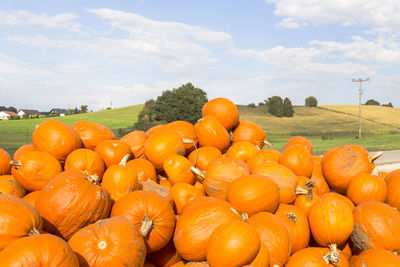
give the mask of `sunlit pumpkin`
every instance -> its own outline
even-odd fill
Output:
[[[0,175],[0,194],[6,194],[15,196],[21,198],[25,195],[26,191],[25,190],[12,175]]]
[[[311,153],[304,146],[300,145],[292,145],[282,152],[279,162],[280,164],[285,166],[292,170],[297,176],[302,176],[311,177],[313,165]]]
[[[170,156],[166,158],[163,164],[163,168],[168,178],[172,185],[176,184],[181,182],[190,184],[194,184],[195,180],[195,176],[193,172],[191,171],[191,167],[193,167],[193,165],[186,157],[179,155],[170,155]]]
[[[120,138],[120,141],[127,143],[131,149],[133,155],[135,159],[142,157],[144,154],[144,144],[147,138],[144,131],[133,131],[129,133]]]
[[[113,165],[119,164],[124,157],[128,154],[130,155],[129,159],[132,158],[132,153],[130,148],[129,145],[121,141],[117,140],[105,140],[98,143],[95,149],[95,153],[96,151],[101,157],[104,161],[106,167]]]
[[[206,116],[198,120],[194,126],[196,135],[198,138],[200,147],[207,146],[212,146],[217,148],[224,153],[228,148],[230,144],[231,140],[230,141],[230,136],[225,128],[220,123],[215,117],[210,116]]]
[[[10,164],[11,158],[8,152],[1,148],[0,149],[0,175],[4,175],[11,174],[11,166]]]
[[[220,97],[211,100],[204,104],[202,110],[202,117],[208,116],[212,116],[216,118],[221,124],[224,128],[228,130],[234,128],[239,122],[239,113],[237,108],[235,104],[230,100],[225,98]]]
[[[228,157],[235,158],[241,160],[245,162],[253,156],[259,151],[259,148],[248,141],[240,141],[231,145],[226,154]]]
[[[113,132],[107,127],[100,123],[86,121],[82,120],[84,121],[80,121],[73,123],[72,127],[79,136],[82,141],[85,148],[94,150],[99,142],[106,140],[114,140],[115,136]]]
[[[139,158],[141,159],[134,159],[127,162],[126,165],[127,167],[131,168],[136,172],[138,179],[139,182],[146,181],[149,179],[154,180],[152,181],[157,181],[156,175],[156,171],[154,165],[148,160],[144,158]]]
[[[253,122],[241,120],[236,128],[234,129],[233,134],[233,142],[235,143],[241,141],[248,141],[257,146],[261,149],[264,145],[271,146],[271,144],[266,140],[267,138],[266,134],[262,128],[260,126]]]
[[[92,150],[88,149],[77,149],[72,152],[67,156],[64,167],[64,170],[70,170],[74,169],[83,171],[89,175],[96,175],[101,179],[104,173],[105,169],[105,164],[101,156],[96,152]]]
[[[191,152],[188,156],[188,158],[196,168],[198,168],[201,170],[205,170],[209,163],[214,160],[222,156],[222,154],[220,150],[215,147],[211,146],[203,146]]]

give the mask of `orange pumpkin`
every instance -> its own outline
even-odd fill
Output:
[[[296,175],[310,177],[312,173],[313,164],[312,159],[311,153],[304,146],[300,145],[292,145],[282,152],[279,162],[280,164],[285,166],[292,170]]]
[[[169,130],[165,130],[158,133],[153,134],[146,140],[145,145],[145,154],[147,159],[153,163],[156,169],[162,170],[164,162],[169,156],[177,154],[180,155],[185,155],[185,148],[182,137],[177,133],[173,131]]]
[[[69,153],[77,149],[82,147],[82,142],[77,133],[69,126],[62,122],[54,120],[46,120],[40,124],[39,124],[33,133],[32,138],[33,145],[35,150],[46,152],[54,156],[63,164]]]
[[[35,207],[38,211],[44,220],[44,230],[50,233],[54,233],[61,236],[67,240],[76,232],[83,227],[96,221],[108,217],[111,205],[110,196],[103,188],[97,185],[95,179],[91,178],[76,170],[69,170],[61,173],[52,179],[40,192],[35,203]]]
[[[310,187],[304,192],[299,192],[297,187],[295,191],[297,196],[295,201],[293,205],[299,208],[308,216],[309,212],[309,210],[313,204],[319,200],[320,198],[314,191],[312,187]]]
[[[96,152],[92,150],[88,149],[77,149],[69,154],[66,159],[64,167],[64,170],[70,170],[74,169],[83,171],[88,175],[96,175],[101,179],[104,173],[105,169],[105,165],[103,160],[101,156]]]
[[[11,166],[10,164],[11,158],[8,152],[1,148],[0,149],[0,175],[6,175],[11,174]]]
[[[126,218],[137,226],[145,241],[148,252],[153,252],[162,249],[168,242],[173,234],[175,223],[175,218],[173,210],[170,204],[165,198],[154,192],[142,191],[134,191],[125,195],[115,202],[111,212],[111,217],[122,216]]]
[[[288,262],[285,267],[311,266],[331,267],[335,266],[340,267],[350,267],[349,262],[344,253],[338,252],[338,257],[329,257],[330,253],[329,248],[315,247],[309,247],[296,252],[290,257]]]
[[[318,156],[312,156],[313,163],[313,167],[312,172],[311,179],[315,181],[315,187],[318,188],[318,194],[322,194],[330,192],[330,188],[325,179],[322,172],[322,166],[321,164],[322,158]]]
[[[198,120],[194,126],[196,135],[198,138],[200,147],[207,146],[212,146],[217,148],[224,153],[228,148],[231,142],[229,133],[227,131],[219,121],[214,117],[210,116],[206,116]]]
[[[184,141],[185,145],[186,153],[187,154],[194,150],[197,147],[198,141],[194,127],[191,123],[184,121],[175,121],[165,125],[164,129],[168,130],[172,130],[176,132],[181,136]]]
[[[286,204],[280,204],[278,208],[275,213],[283,222],[287,228],[289,233],[291,244],[291,252],[292,254],[298,251],[307,247],[310,239],[310,230],[307,215],[299,208],[295,206]]]
[[[35,234],[38,234],[41,229],[42,225],[42,220],[39,214],[33,207],[23,200],[14,196],[2,194],[0,194],[0,226],[1,224],[0,233],[0,250],[6,247],[14,241],[22,237]]]
[[[355,205],[357,205],[363,202],[370,201],[377,201],[384,202],[386,199],[387,191],[387,187],[383,179],[375,176],[368,173],[361,173],[352,178],[352,180],[349,185],[346,192],[347,197],[352,200]]]
[[[238,221],[232,221],[219,225],[213,232],[208,243],[206,255],[207,261],[211,266],[222,266],[231,267],[242,266],[251,263],[256,257],[260,249],[260,245],[261,243],[259,235],[254,227],[244,222]]]
[[[260,247],[260,249],[255,259],[248,265],[246,266],[257,267],[266,267],[270,266],[270,257],[269,252],[267,248],[264,244],[265,243],[261,242]]]
[[[80,266],[143,266],[146,256],[146,248],[145,243],[139,231],[135,225],[125,218],[119,216],[98,221],[83,228],[76,233],[69,239],[68,243],[72,249],[77,255],[80,262]]]
[[[253,226],[259,234],[261,240],[267,248],[269,252],[270,256],[270,266],[277,264],[278,266],[282,266],[288,261],[291,250],[290,238],[288,230],[285,225],[279,217],[273,214],[266,212],[259,212],[249,218],[246,222]]]
[[[233,144],[232,145],[228,150],[226,154],[228,157],[235,158],[241,160],[245,162],[253,156],[259,151],[259,148],[248,141],[240,141]]]
[[[388,205],[387,204],[375,201],[370,201],[359,204],[353,212],[355,223],[354,230],[351,237],[355,247],[361,251],[375,248],[384,249],[391,251],[396,251],[400,250],[400,232],[397,230],[400,229],[400,213]]]
[[[204,195],[203,192],[194,186],[186,183],[175,183],[177,184],[173,185],[170,191],[174,204],[173,206],[176,213],[177,214],[181,214],[183,208],[187,203],[193,199],[197,198]]]
[[[148,254],[148,258],[157,266],[164,267],[168,267],[181,261],[182,260],[178,253],[177,252],[172,239],[171,239],[168,244],[161,249],[155,252],[151,253]]]
[[[249,158],[246,162],[248,165],[251,172],[253,172],[256,166],[261,163],[268,162],[273,162],[278,163],[281,154],[279,151],[270,149],[269,150],[263,149],[261,150],[259,150],[256,154]],[[276,154],[277,151],[280,154]]]
[[[25,195],[26,191],[25,190],[12,175],[1,175],[0,178],[0,194],[6,194],[15,196],[21,198]]]
[[[171,190],[172,186],[171,182],[168,180],[169,179],[163,176],[159,175],[157,177],[158,183],[159,185],[164,187],[169,190]]]
[[[95,153],[96,151],[101,157],[103,159],[105,164],[107,168],[112,165],[117,165],[123,159],[125,155],[129,154],[130,155],[129,160],[132,156],[132,153],[130,148],[129,145],[121,141],[115,140],[105,140],[98,143],[95,149]]]
[[[215,147],[211,146],[205,146],[197,149],[193,151],[189,154],[188,158],[196,168],[198,168],[201,170],[205,170],[209,163],[214,160],[222,156],[222,154],[220,150]]]
[[[187,203],[183,211],[176,224],[174,236],[174,244],[180,256],[188,261],[200,261],[206,259],[206,253],[209,240],[214,230],[223,223],[235,220],[241,220],[240,216],[232,210],[232,206],[228,203],[212,197],[199,197]]]
[[[387,250],[381,249],[370,249],[366,251],[364,251],[357,256],[351,258],[351,266],[358,267],[362,267],[366,266],[368,267],[372,266],[376,266],[395,267],[400,266],[400,256],[399,256],[392,252]]]
[[[1,267],[14,266],[46,266],[69,267],[78,267],[80,266],[76,255],[65,241],[56,236],[48,234],[36,234],[31,236],[21,238],[12,243],[2,251],[0,253],[1,260],[0,265]]]
[[[278,185],[271,179],[265,176],[257,175],[246,175],[237,179],[230,183],[227,193],[227,199],[239,213],[246,213],[251,216],[261,211],[267,211],[273,213],[278,208],[279,200],[279,192]]]
[[[221,124],[224,128],[228,130],[234,128],[239,122],[239,113],[237,108],[235,104],[231,101],[225,98],[219,97],[221,98],[216,98],[209,101],[203,106],[202,113],[202,117],[208,116],[212,116],[216,118]]]
[[[82,120],[84,121],[79,121],[73,124],[72,127],[81,139],[85,148],[89,149],[94,150],[98,144],[102,141],[107,140],[114,140],[115,136],[113,132],[107,127],[102,124],[93,122],[86,121]]]
[[[145,136],[148,138],[152,135],[158,133],[162,131],[164,131],[164,126],[166,125],[156,125],[150,128],[145,132]]]
[[[171,193],[167,188],[151,180],[146,180],[148,181],[139,182],[138,187],[139,190],[144,191],[149,191],[154,192],[158,194],[164,198],[173,206],[173,201]]]
[[[16,161],[21,160],[19,159],[23,156],[22,155],[28,152],[34,151],[34,146],[31,144],[25,144],[27,145],[23,145],[16,150],[13,156],[13,160]]]
[[[194,184],[196,180],[194,175],[190,168],[193,167],[192,163],[186,158],[184,156],[178,155],[172,155],[168,157],[167,157],[164,162],[163,164],[163,168],[168,177],[168,178],[172,185],[176,184],[181,182],[190,184]]]
[[[348,198],[342,195],[335,192],[329,192],[318,196],[322,199],[329,198],[333,198],[341,200],[345,202],[349,208],[353,211],[355,206],[354,205],[352,201]]]
[[[399,192],[400,184],[400,172],[392,174],[386,179],[387,189],[387,203],[393,207],[400,209],[400,196]]]
[[[264,145],[271,146],[271,144],[270,143],[266,141],[267,137],[265,132],[264,131],[260,126],[255,123],[249,121],[245,121],[241,120],[236,128],[234,129],[233,134],[233,142],[235,143],[241,141],[248,141],[257,146],[261,149]]]
[[[269,162],[258,164],[252,174],[263,175],[271,178],[274,182],[278,184],[280,196],[280,203],[284,203],[288,204],[293,202],[296,198],[295,189],[298,184],[298,179],[296,175],[292,171],[286,167],[277,163]]]
[[[26,190],[31,191],[36,191],[40,190],[52,179],[58,174],[62,172],[62,168],[60,163],[55,157],[48,153],[39,151],[32,151],[24,154],[19,161],[12,161],[12,174],[15,178]]]
[[[139,158],[141,159],[135,159],[131,160],[126,163],[126,166],[133,169],[136,172],[138,179],[139,182],[147,181],[149,179],[155,181],[157,181],[156,175],[156,171],[154,165],[148,160],[144,158]]]
[[[144,145],[147,138],[144,131],[133,131],[129,133],[120,138],[120,141],[124,142],[128,144],[131,150],[133,155],[135,159],[142,157],[144,154]]]
[[[121,161],[118,165],[112,165],[108,168],[104,174],[101,184],[102,187],[110,194],[111,198],[114,202],[116,201],[124,195],[130,192],[134,191],[138,189],[138,181],[136,173],[132,168],[126,167],[126,161],[130,156],[128,153]]]
[[[31,192],[24,196],[22,199],[28,203],[32,206],[34,207],[36,202],[36,200],[40,192],[41,191],[34,191],[32,192]]]
[[[312,153],[313,149],[312,143],[307,139],[301,136],[295,136],[291,138],[290,138],[287,142],[283,150],[284,151],[288,148],[293,145],[300,145],[304,147],[311,153]]]

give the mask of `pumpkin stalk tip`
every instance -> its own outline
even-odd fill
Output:
[[[287,218],[295,223],[297,222],[297,219],[295,214],[290,212],[291,213],[287,213],[286,216]]]
[[[372,176],[379,177],[380,175],[380,170],[379,172],[378,168],[374,168],[371,173]]]
[[[295,194],[298,195],[307,195],[308,193],[309,192],[305,189],[299,186],[296,186],[295,190]]]
[[[121,160],[119,164],[121,166],[125,167],[126,165],[126,163],[130,156],[130,154],[126,154]]]
[[[381,151],[377,152],[375,152],[368,155],[368,158],[370,162],[372,162],[379,158],[379,157],[383,155],[383,152]]]
[[[272,147],[272,144],[266,140],[263,141],[264,145],[265,145],[269,147]]]
[[[95,174],[91,175],[87,175],[86,178],[88,181],[96,185],[98,184],[99,176]]]
[[[205,180],[205,171],[201,171],[201,170],[193,166],[191,166],[190,169],[192,172],[198,176],[203,180]]]
[[[330,244],[329,247],[331,251],[325,255],[323,257],[326,263],[328,264],[332,264],[336,266],[339,264],[339,252],[337,250],[337,245],[335,244]]]
[[[146,215],[145,215],[141,223],[141,227],[140,231],[143,237],[145,238],[150,232],[153,228],[154,226],[153,220]]]
[[[40,232],[38,229],[34,228],[28,233],[29,236],[33,235],[37,235],[41,233]]]
[[[18,170],[21,166],[21,161],[19,161],[11,160],[9,163],[12,167]]]

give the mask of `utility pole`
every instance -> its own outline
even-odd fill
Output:
[[[356,80],[357,79],[352,79],[352,82],[358,82],[360,83],[359,90],[359,108],[358,125],[358,138],[361,139],[361,116],[362,94],[362,82],[369,81],[369,78],[363,79],[359,78]]]

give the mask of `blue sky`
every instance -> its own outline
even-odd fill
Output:
[[[152,1],[32,1],[2,0],[0,6],[0,105],[48,110],[54,107],[73,108],[86,103],[92,111],[109,106],[112,100],[113,108],[142,103],[149,99],[157,97],[164,90],[176,88],[185,83],[190,82],[206,91],[210,99],[221,96],[227,97],[239,104],[257,103],[273,95],[288,96],[295,105],[302,105],[306,97],[314,95],[321,104],[357,104],[358,84],[350,82],[354,78],[372,78],[365,86],[363,101],[373,98],[383,103],[391,102],[396,106],[400,106],[400,46],[399,42],[400,24],[400,2],[396,0],[290,0]]]

